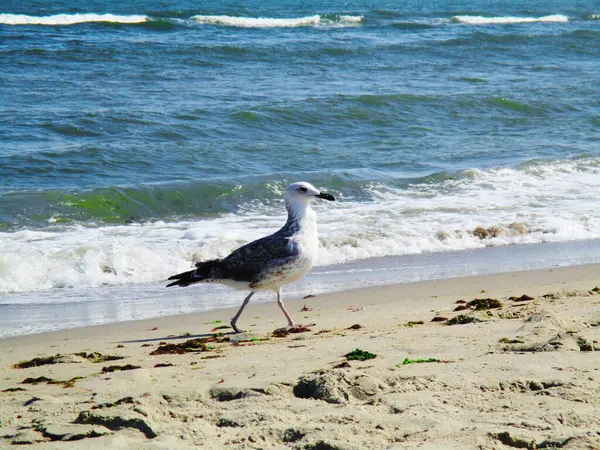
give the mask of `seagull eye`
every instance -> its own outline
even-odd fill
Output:
[[[298,189],[302,192],[307,192],[307,187],[303,186],[302,186]]]

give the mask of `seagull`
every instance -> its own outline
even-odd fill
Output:
[[[288,329],[295,326],[282,301],[281,290],[284,285],[297,281],[310,271],[318,252],[318,238],[316,214],[310,206],[311,201],[316,198],[335,201],[333,196],[319,190],[308,182],[297,182],[288,186],[284,194],[285,205],[288,213],[288,220],[281,229],[270,235],[249,243],[239,248],[223,259],[216,259],[195,263],[196,269],[180,273],[169,278],[172,282],[167,287],[176,286],[185,287],[192,284],[214,282],[250,291],[230,323],[236,333],[242,332],[237,326],[237,320],[256,291],[272,291],[276,293],[277,302],[288,323]]]

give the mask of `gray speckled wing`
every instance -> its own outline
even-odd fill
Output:
[[[289,239],[289,237],[281,233],[274,234],[249,243],[236,250],[227,257],[223,259],[219,265],[219,277],[230,279],[237,281],[246,281],[251,284],[261,280],[266,275],[272,272],[273,267],[292,260],[297,256],[297,246],[294,241]]]

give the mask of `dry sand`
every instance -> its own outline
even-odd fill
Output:
[[[595,265],[369,288],[306,299],[311,311],[301,311],[305,301],[288,301],[288,308],[298,323],[316,323],[307,331],[274,338],[271,330],[286,323],[275,303],[248,306],[238,325],[251,332],[233,336],[225,329],[215,338],[213,328],[227,323],[232,310],[116,324],[0,340],[0,448],[251,449],[295,448],[300,449],[464,449],[543,448],[600,449],[600,350],[600,293],[593,291],[600,283],[600,266]],[[165,346],[208,337],[207,341],[193,341],[195,351],[179,354],[151,354]],[[465,301],[486,297],[499,300],[504,305],[482,304],[482,310],[453,311]],[[377,355],[366,361],[347,360],[344,356],[357,348]],[[463,316],[457,325],[432,321],[433,317],[453,318]],[[29,368],[14,368],[15,363],[43,357]],[[514,301],[508,297],[530,295],[534,300]],[[111,362],[94,353],[124,357]],[[440,362],[411,362],[433,358]],[[120,366],[122,370],[113,372],[110,366]],[[38,384],[23,383],[28,377]]]

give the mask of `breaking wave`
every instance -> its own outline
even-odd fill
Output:
[[[9,25],[31,25],[62,26],[86,23],[148,24],[155,24],[159,27],[165,27],[181,25],[187,26],[197,24],[222,26],[242,28],[283,28],[327,26],[332,27],[358,26],[364,23],[366,18],[362,15],[328,14],[315,14],[310,16],[286,18],[262,17],[251,17],[224,15],[194,15],[190,17],[184,17],[171,11],[167,13],[157,13],[133,15],[123,15],[107,13],[103,14],[91,13],[59,14],[47,16],[35,16],[19,14],[0,14],[0,24]],[[476,25],[532,23],[541,22],[565,23],[569,21],[569,16],[558,14],[539,17],[527,17],[505,16],[490,17],[475,15],[456,15],[450,18],[419,19],[396,22],[392,21],[391,26],[398,28],[416,29],[421,28],[430,28],[437,25],[452,23]],[[586,16],[587,20],[598,20],[600,14],[591,14]]]
[[[454,174],[442,173],[412,180],[408,185],[389,182],[367,182],[362,184],[360,197],[348,187],[340,186],[332,191],[341,201],[328,205],[315,204],[319,219],[321,247],[318,265],[327,265],[377,257],[472,249],[513,244],[568,241],[600,237],[600,214],[597,207],[600,190],[600,158],[589,157],[567,160],[534,160],[516,167],[499,167],[487,169],[467,169]],[[42,230],[25,229],[0,235],[3,248],[0,258],[0,293],[36,291],[58,288],[145,283],[163,280],[174,272],[188,269],[194,261],[226,256],[229,252],[249,241],[273,232],[286,220],[279,195],[278,200],[257,208],[254,199],[243,208],[211,218],[97,227],[58,224]],[[318,184],[323,187],[331,184],[324,180]]]
[[[247,28],[273,28],[321,26],[340,26],[359,25],[363,20],[363,16],[358,16],[331,14],[292,18],[241,17],[222,15],[195,15],[190,18],[194,23]],[[137,24],[155,21],[151,17],[144,15],[124,15],[108,14],[81,13],[77,14],[60,14],[48,16],[35,16],[15,14],[0,14],[0,24],[11,25],[31,25],[62,26],[86,23],[104,23]],[[175,23],[184,23],[182,18],[162,18],[157,21],[162,23],[169,20]]]
[[[239,17],[223,15],[196,15],[191,18],[199,23],[205,24],[247,28],[271,28],[304,27],[322,25],[347,25],[358,24],[363,20],[363,16],[333,15],[324,15],[326,16],[317,15],[295,18],[267,18],[261,17],[257,18],[245,17]]]
[[[39,25],[56,26],[98,22],[111,23],[134,24],[146,22],[149,18],[144,15],[123,15],[86,13],[88,14],[60,14],[49,16],[34,16],[15,14],[0,14],[0,24],[11,25]]]
[[[556,14],[558,15],[550,15],[536,18],[532,17],[514,17],[510,16],[492,17],[461,15],[453,16],[452,21],[456,23],[475,25],[500,24],[515,24],[522,23],[545,22],[555,22],[564,23],[569,21],[568,16]]]

